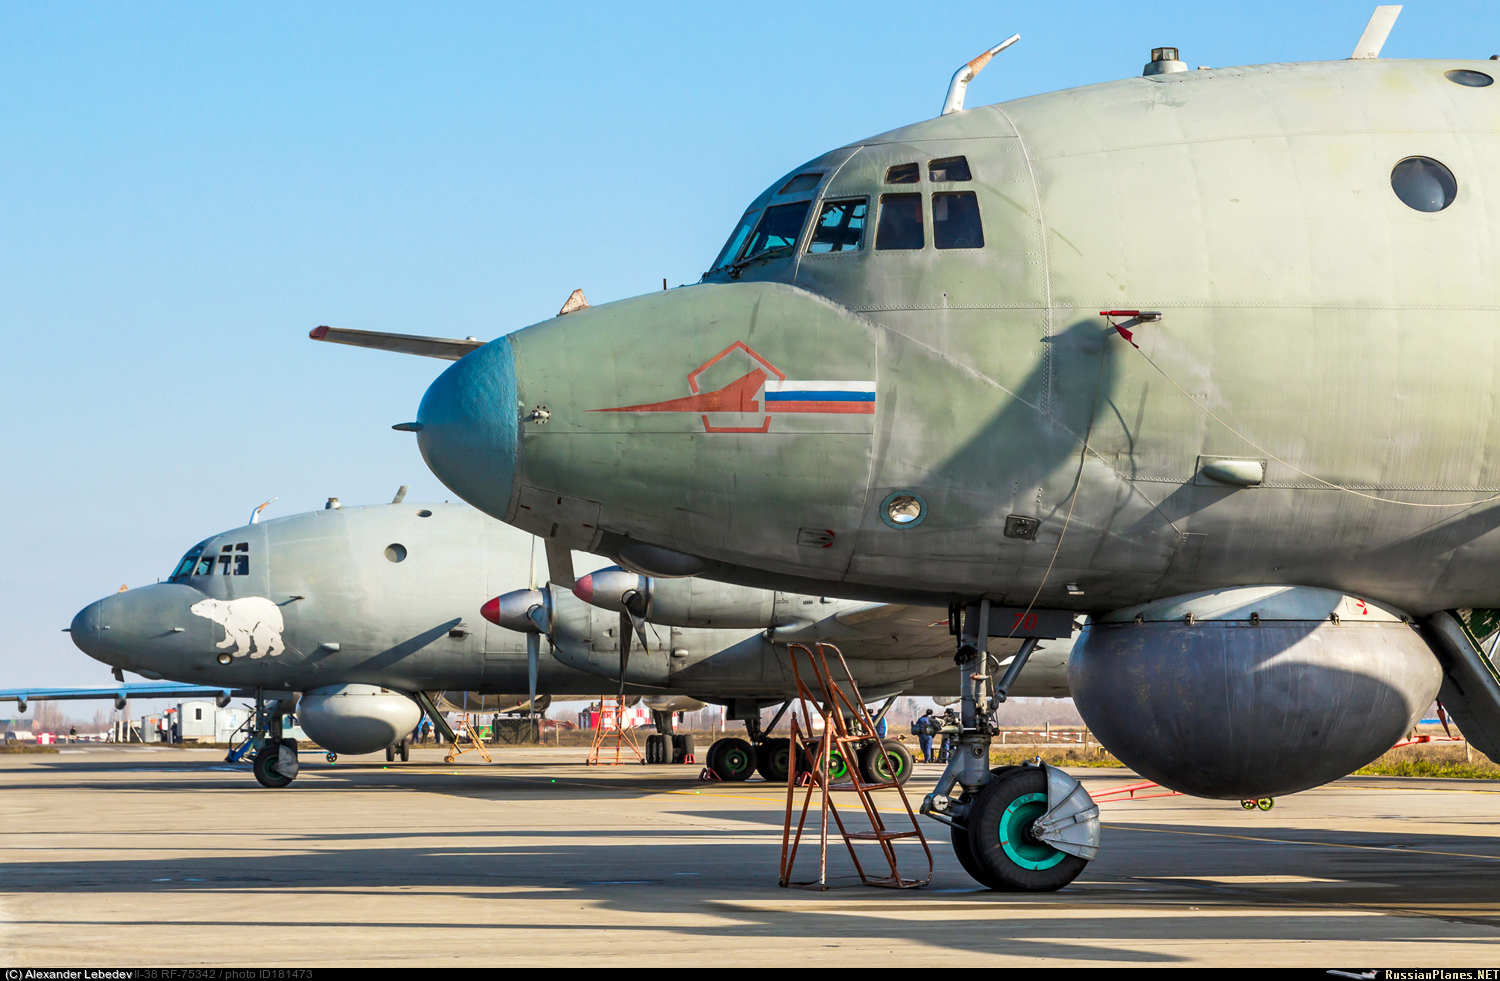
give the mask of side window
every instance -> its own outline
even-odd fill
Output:
[[[985,245],[977,198],[974,192],[940,192],[932,194],[932,203],[934,230],[934,246],[939,249],[978,249]]]
[[[775,253],[794,248],[803,227],[811,202],[805,201],[767,208],[742,257],[742,261],[757,257],[771,258]]]
[[[929,180],[936,183],[968,181],[972,179],[970,170],[965,156],[958,156],[934,160],[929,163]]]
[[[778,195],[787,195],[811,190],[817,186],[822,177],[822,173],[806,173],[798,175],[792,179],[778,191]]]
[[[732,263],[737,256],[760,214],[758,210],[752,210],[743,215],[739,223],[715,261],[710,271],[720,269]]]
[[[920,166],[916,163],[909,163],[890,167],[886,172],[885,184],[914,184],[920,182]]]
[[[249,566],[248,543],[237,543],[234,558],[234,565],[233,574],[237,576],[249,575]]]
[[[211,555],[201,557],[195,575],[202,576],[212,574],[214,566],[214,557]]]
[[[819,254],[855,251],[861,248],[866,221],[867,199],[860,199],[824,202],[807,249],[808,253]]]
[[[925,241],[920,194],[887,194],[881,196],[879,221],[877,229],[876,250],[912,250],[924,248]]]

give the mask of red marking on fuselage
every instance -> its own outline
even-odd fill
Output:
[[[756,368],[740,378],[718,390],[660,402],[623,407],[587,410],[593,412],[677,412],[712,413],[727,412],[753,413],[760,411],[760,401],[754,398],[767,379],[766,371]]]
[[[858,414],[874,414],[875,406],[873,402],[800,401],[777,401],[769,405],[768,410],[778,413]]]

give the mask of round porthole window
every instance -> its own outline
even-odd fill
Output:
[[[1391,181],[1394,192],[1403,203],[1415,210],[1432,213],[1443,210],[1453,203],[1457,192],[1456,179],[1450,170],[1440,162],[1426,157],[1409,157],[1399,162],[1392,171]]]
[[[882,503],[880,512],[882,520],[893,528],[902,529],[914,527],[924,521],[927,511],[926,503],[920,496],[910,492],[898,491],[887,496]]]
[[[1485,87],[1493,84],[1493,78],[1487,74],[1471,70],[1457,69],[1445,72],[1445,78],[1457,84],[1472,87]]]
[[[433,512],[426,509],[417,511],[417,516],[423,518],[431,517]]]
[[[398,543],[394,543],[387,546],[384,552],[386,558],[393,563],[398,563],[404,560],[407,556],[407,551],[405,547]]]

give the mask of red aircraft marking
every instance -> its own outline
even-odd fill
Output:
[[[766,371],[757,368],[718,390],[660,402],[623,407],[587,410],[593,412],[729,412],[752,413],[760,411],[760,403],[754,397],[767,380]]]

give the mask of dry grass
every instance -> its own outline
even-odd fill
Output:
[[[15,754],[37,754],[58,753],[58,747],[49,745],[39,745],[19,742],[0,744],[0,753]]]
[[[1044,762],[1063,767],[1086,767],[1123,768],[1124,764],[1097,746],[1091,746],[1087,752],[1078,747],[1040,747],[992,749],[990,757],[992,765],[1016,765],[1033,760],[1039,755]]]
[[[1475,749],[1466,760],[1466,747],[1462,744],[1432,743],[1403,747],[1391,750],[1367,766],[1355,772],[1361,775],[1381,775],[1415,777],[1433,777],[1479,779],[1500,779],[1500,766]]]

